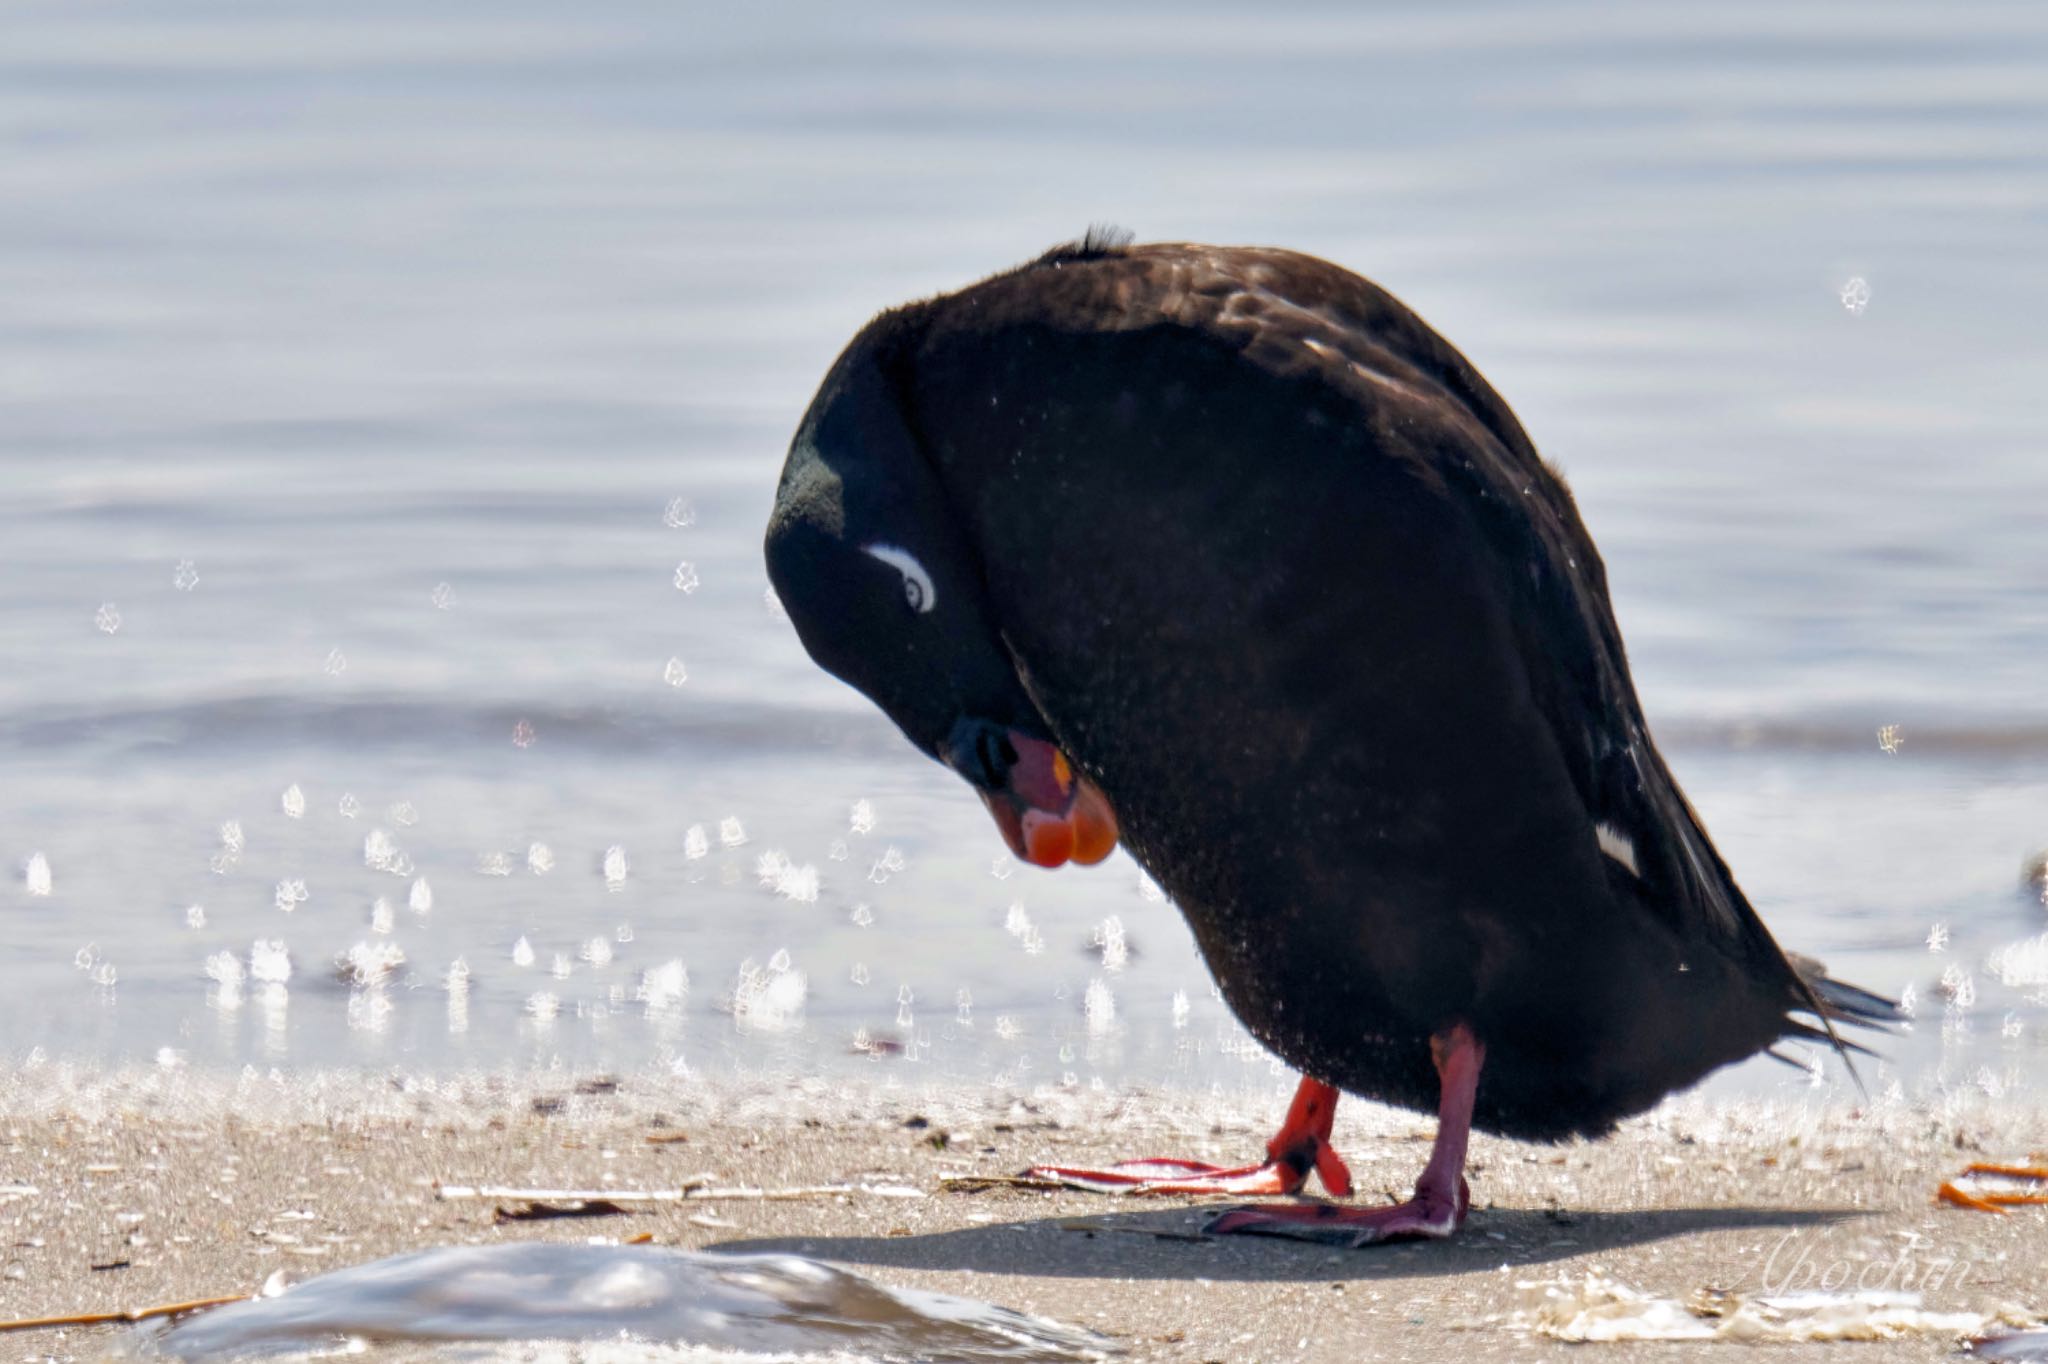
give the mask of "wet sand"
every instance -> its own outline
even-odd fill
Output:
[[[1201,1239],[1197,1199],[1140,1200],[1007,1187],[963,1192],[946,1177],[1013,1173],[1036,1159],[1083,1163],[1162,1153],[1233,1162],[1257,1153],[1285,1095],[1255,1113],[1180,1094],[1019,1094],[967,1088],[770,1082],[744,1089],[657,1077],[518,1076],[434,1082],[334,1074],[295,1080],[156,1072],[81,1074],[41,1066],[0,1081],[0,1318],[118,1309],[255,1290],[275,1270],[297,1279],[401,1251],[446,1244],[650,1235],[655,1244],[701,1249],[790,1251],[837,1262],[880,1281],[977,1297],[1101,1331],[1134,1359],[1174,1360],[1676,1358],[1670,1343],[1566,1344],[1531,1330],[1529,1283],[1581,1280],[1591,1270],[1668,1299],[1831,1286],[1922,1289],[1927,1308],[2048,1312],[2048,1208],[1995,1217],[1934,1204],[1932,1191],[1970,1160],[2021,1160],[2048,1146],[2043,1110],[1984,1101],[1941,1109],[1899,1102],[1860,1108],[1672,1103],[1606,1141],[1545,1148],[1479,1137],[1472,1152],[1475,1213],[1454,1242],[1347,1250],[1268,1239]],[[784,1188],[850,1183],[879,1191],[786,1198],[704,1197],[596,1219],[497,1222],[511,1198],[444,1199],[449,1185],[645,1191],[693,1185]],[[1427,1151],[1429,1120],[1346,1100],[1336,1130],[1364,1201],[1406,1192]],[[1954,1332],[1890,1341],[1773,1346],[1772,1360],[1933,1360],[1955,1349]],[[96,1359],[126,1327],[29,1332],[0,1339],[8,1358]]]

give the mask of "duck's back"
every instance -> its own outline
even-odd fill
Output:
[[[1717,859],[1649,741],[1629,683],[1599,561],[1563,485],[1466,360],[1385,292],[1330,264],[1285,252],[1153,246],[1068,252],[892,317],[894,371],[911,421],[978,553],[993,608],[1030,691],[1062,743],[1114,802],[1127,842],[1181,904],[1230,1002],[1251,1029],[1293,1063],[1356,1091],[1428,1108],[1437,1084],[1421,1039],[1457,1018],[1472,1022],[1491,1049],[1477,1122],[1528,1136],[1594,1130],[1780,1035],[1797,980]]]

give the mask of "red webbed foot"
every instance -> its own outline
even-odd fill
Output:
[[[1349,1208],[1326,1204],[1282,1204],[1233,1209],[1210,1222],[1205,1230],[1212,1234],[1250,1234],[1280,1236],[1351,1247],[1387,1241],[1448,1238],[1463,1224],[1471,1202],[1463,1171],[1479,1072],[1485,1049],[1461,1023],[1430,1039],[1441,1087],[1438,1131],[1429,1161],[1409,1201],[1381,1208]]]
[[[1265,1163],[1233,1167],[1166,1158],[1124,1162],[1102,1169],[1046,1165],[1031,1168],[1029,1177],[1050,1180],[1091,1192],[1236,1196],[1297,1194],[1313,1170],[1330,1194],[1347,1197],[1352,1187],[1348,1168],[1329,1143],[1339,1091],[1331,1086],[1304,1076],[1280,1131],[1268,1143]]]
[[[1325,1203],[1283,1204],[1233,1209],[1208,1222],[1203,1231],[1216,1235],[1239,1234],[1275,1236],[1353,1248],[1384,1241],[1449,1238],[1463,1223],[1469,1207],[1469,1189],[1461,1176],[1451,1198],[1442,1189],[1422,1190],[1404,1203],[1378,1208],[1354,1208]]]

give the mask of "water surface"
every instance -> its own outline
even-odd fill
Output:
[[[1991,957],[2048,929],[2018,870],[2048,839],[2048,466],[2040,376],[2048,366],[2048,11],[2014,5],[1414,6],[1406,10],[1056,7],[1023,17],[929,5],[719,14],[658,5],[436,11],[375,1],[342,9],[237,3],[14,6],[0,63],[0,838],[9,969],[0,1026],[11,1054],[201,1066],[887,1068],[1009,1084],[1274,1082],[1213,994],[1186,931],[1129,860],[1048,875],[1012,867],[974,799],[808,661],[767,600],[757,540],[789,431],[834,352],[876,308],[973,279],[1107,219],[1151,237],[1286,244],[1335,258],[1390,286],[1474,357],[1569,476],[1605,555],[1647,713],[1689,793],[1781,940],[1921,1009],[1882,1081],[2002,1088],[2039,1066],[2048,945]],[[380,985],[337,980],[333,959],[362,943],[403,953]],[[1801,1079],[1760,1061],[1729,1083],[1764,1088]]]

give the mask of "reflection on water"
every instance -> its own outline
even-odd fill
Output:
[[[1266,1059],[1229,1020],[1177,916],[1129,861],[1047,875],[1011,864],[973,797],[805,658],[767,588],[758,543],[785,441],[832,355],[876,308],[970,280],[1107,218],[1149,237],[1287,243],[1384,281],[1474,358],[1567,473],[1605,558],[1648,716],[1723,850],[1779,936],[1854,981],[1920,1004],[1881,1081],[1997,1092],[2041,1071],[2048,1006],[2028,952],[2048,912],[2014,872],[2048,842],[2048,478],[2041,373],[2048,368],[2048,7],[2003,5],[1455,6],[968,11],[940,4],[763,11],[506,3],[467,15],[375,0],[317,12],[236,0],[172,7],[17,5],[0,53],[0,888],[9,956],[0,1030],[13,1059],[432,1069],[565,1065],[930,1076],[1019,1086],[1266,1081]],[[1803,1083],[1763,1065],[1740,1084]]]
[[[273,1296],[213,1309],[177,1325],[142,1332],[138,1348],[144,1357],[207,1361],[341,1353],[391,1358],[399,1353],[375,1348],[413,1342],[634,1341],[742,1352],[744,1357],[826,1354],[857,1359],[1054,1362],[1104,1359],[1109,1342],[1089,1332],[966,1298],[887,1287],[835,1267],[792,1255],[716,1255],[658,1248],[535,1243],[437,1249],[402,1255],[316,1277]],[[402,1357],[443,1359],[472,1356],[404,1351]]]

